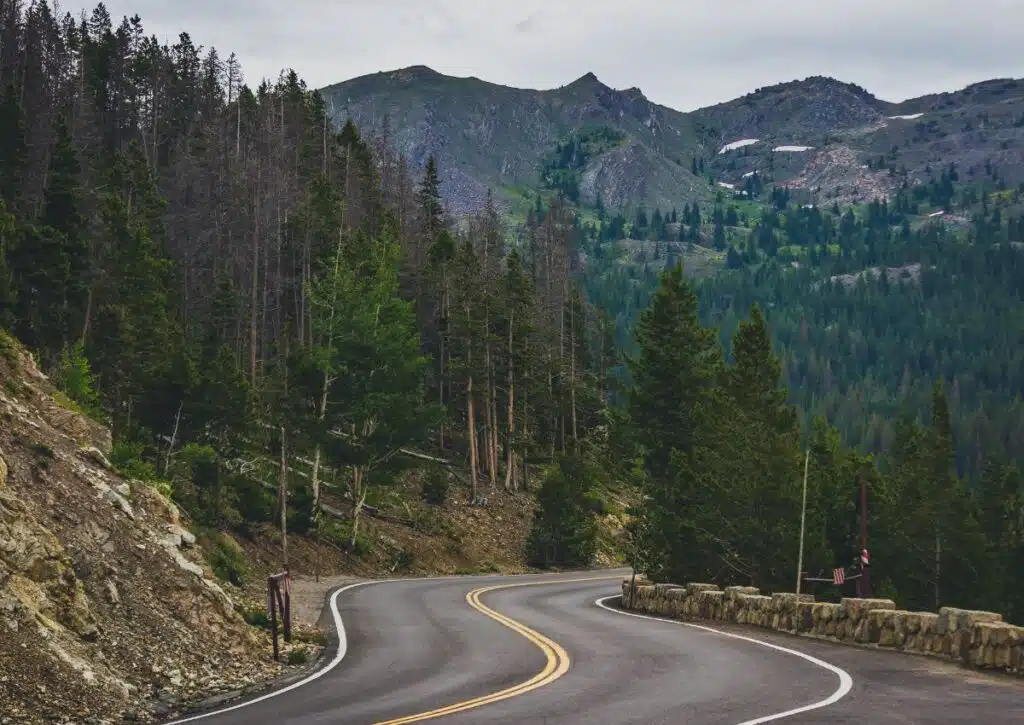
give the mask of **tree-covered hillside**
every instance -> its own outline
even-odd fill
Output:
[[[972,475],[980,471],[987,456],[1019,458],[1024,447],[1024,319],[1020,302],[1024,295],[1024,191],[1003,188],[996,177],[984,184],[962,185],[955,170],[944,169],[927,184],[903,188],[891,202],[878,202],[855,208],[821,208],[795,203],[786,189],[774,188],[753,202],[744,197],[720,200],[709,209],[684,204],[682,211],[639,210],[632,219],[610,214],[595,223],[581,222],[579,231],[588,264],[587,293],[616,318],[620,339],[628,343],[631,325],[650,298],[661,270],[679,260],[697,278],[702,320],[719,328],[726,348],[738,322],[755,301],[764,308],[792,396],[805,424],[819,414],[838,427],[848,442],[865,451],[883,453],[890,447],[897,415],[905,408],[924,416],[933,380],[942,378],[949,387],[959,471]]]
[[[315,534],[357,556],[376,544],[360,532],[364,516],[385,516],[418,530],[440,527],[429,508],[416,518],[394,490],[416,466],[430,506],[444,505],[450,479],[458,483],[460,501],[483,505],[497,491],[527,491],[545,462],[581,447],[602,424],[606,381],[602,322],[583,302],[574,273],[571,216],[552,207],[528,250],[509,250],[493,203],[461,226],[444,214],[434,161],[415,171],[385,138],[364,137],[352,124],[334,130],[324,100],[291,72],[254,87],[245,84],[237,59],[196,47],[186,33],[167,46],[145,33],[138,17],[115,22],[101,4],[86,18],[56,17],[49,3],[4,3],[0,28],[0,322],[31,348],[74,405],[112,423],[115,467],[167,490],[197,527],[229,529],[253,539],[274,523],[287,557],[285,532]]]

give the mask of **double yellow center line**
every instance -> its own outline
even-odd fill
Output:
[[[563,647],[549,638],[483,604],[481,596],[490,592],[503,589],[616,579],[621,576],[600,576],[596,577],[564,579],[548,581],[495,585],[472,590],[465,597],[469,605],[486,616],[497,621],[521,635],[535,645],[544,653],[546,660],[544,668],[530,679],[506,689],[437,709],[377,723],[374,725],[402,725],[453,714],[521,695],[543,687],[558,679],[567,672],[570,666],[570,657]]]

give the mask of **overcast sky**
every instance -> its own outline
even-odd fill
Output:
[[[555,88],[591,71],[612,88],[639,87],[651,100],[685,111],[737,97],[758,87],[814,75],[828,75],[863,86],[883,99],[896,101],[932,92],[955,89],[992,77],[1024,77],[1024,2],[1020,0],[647,0],[215,0],[108,0],[106,5],[117,22],[124,15],[140,14],[147,32],[172,42],[185,29],[196,44],[238,54],[251,86],[289,66],[315,88],[361,75],[422,64],[444,73],[528,88]],[[96,3],[64,0],[60,7],[76,13]]]

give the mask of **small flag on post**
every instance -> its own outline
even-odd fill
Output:
[[[835,568],[833,571],[833,583],[837,585],[843,584],[845,580],[845,572],[843,568]]]
[[[869,555],[867,549],[862,549],[861,560],[862,566],[869,566]]]

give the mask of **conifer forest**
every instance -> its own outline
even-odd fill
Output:
[[[602,492],[611,480],[638,492],[623,548],[627,562],[659,581],[751,584],[767,591],[793,591],[805,464],[808,484],[804,570],[814,576],[858,560],[861,481],[868,482],[873,593],[913,610],[949,605],[991,610],[1024,624],[1024,250],[1023,192],[991,178],[967,185],[949,168],[887,200],[848,208],[799,204],[778,190],[719,195],[711,207],[679,201],[686,211],[585,209],[570,184],[539,190],[525,219],[510,220],[495,195],[473,216],[456,217],[444,205],[434,159],[415,164],[399,152],[386,122],[373,129],[334,123],[325,100],[293,71],[251,85],[236,56],[197,46],[185,33],[168,45],[147,34],[139,17],[114,19],[101,4],[84,17],[56,14],[49,3],[0,0],[0,326],[28,348],[74,406],[113,429],[115,467],[164,490],[196,524],[249,535],[266,522],[294,536],[318,535],[328,516],[342,546],[357,548],[372,492],[441,459],[475,506],[501,490],[535,493],[536,510],[525,558],[534,567],[584,567],[592,562]],[[971,212],[967,228],[909,221],[932,201]],[[448,484],[427,476],[423,496],[443,507]],[[692,275],[693,261],[705,252],[723,261],[708,273]],[[814,592],[823,599],[840,592],[828,584]]]

